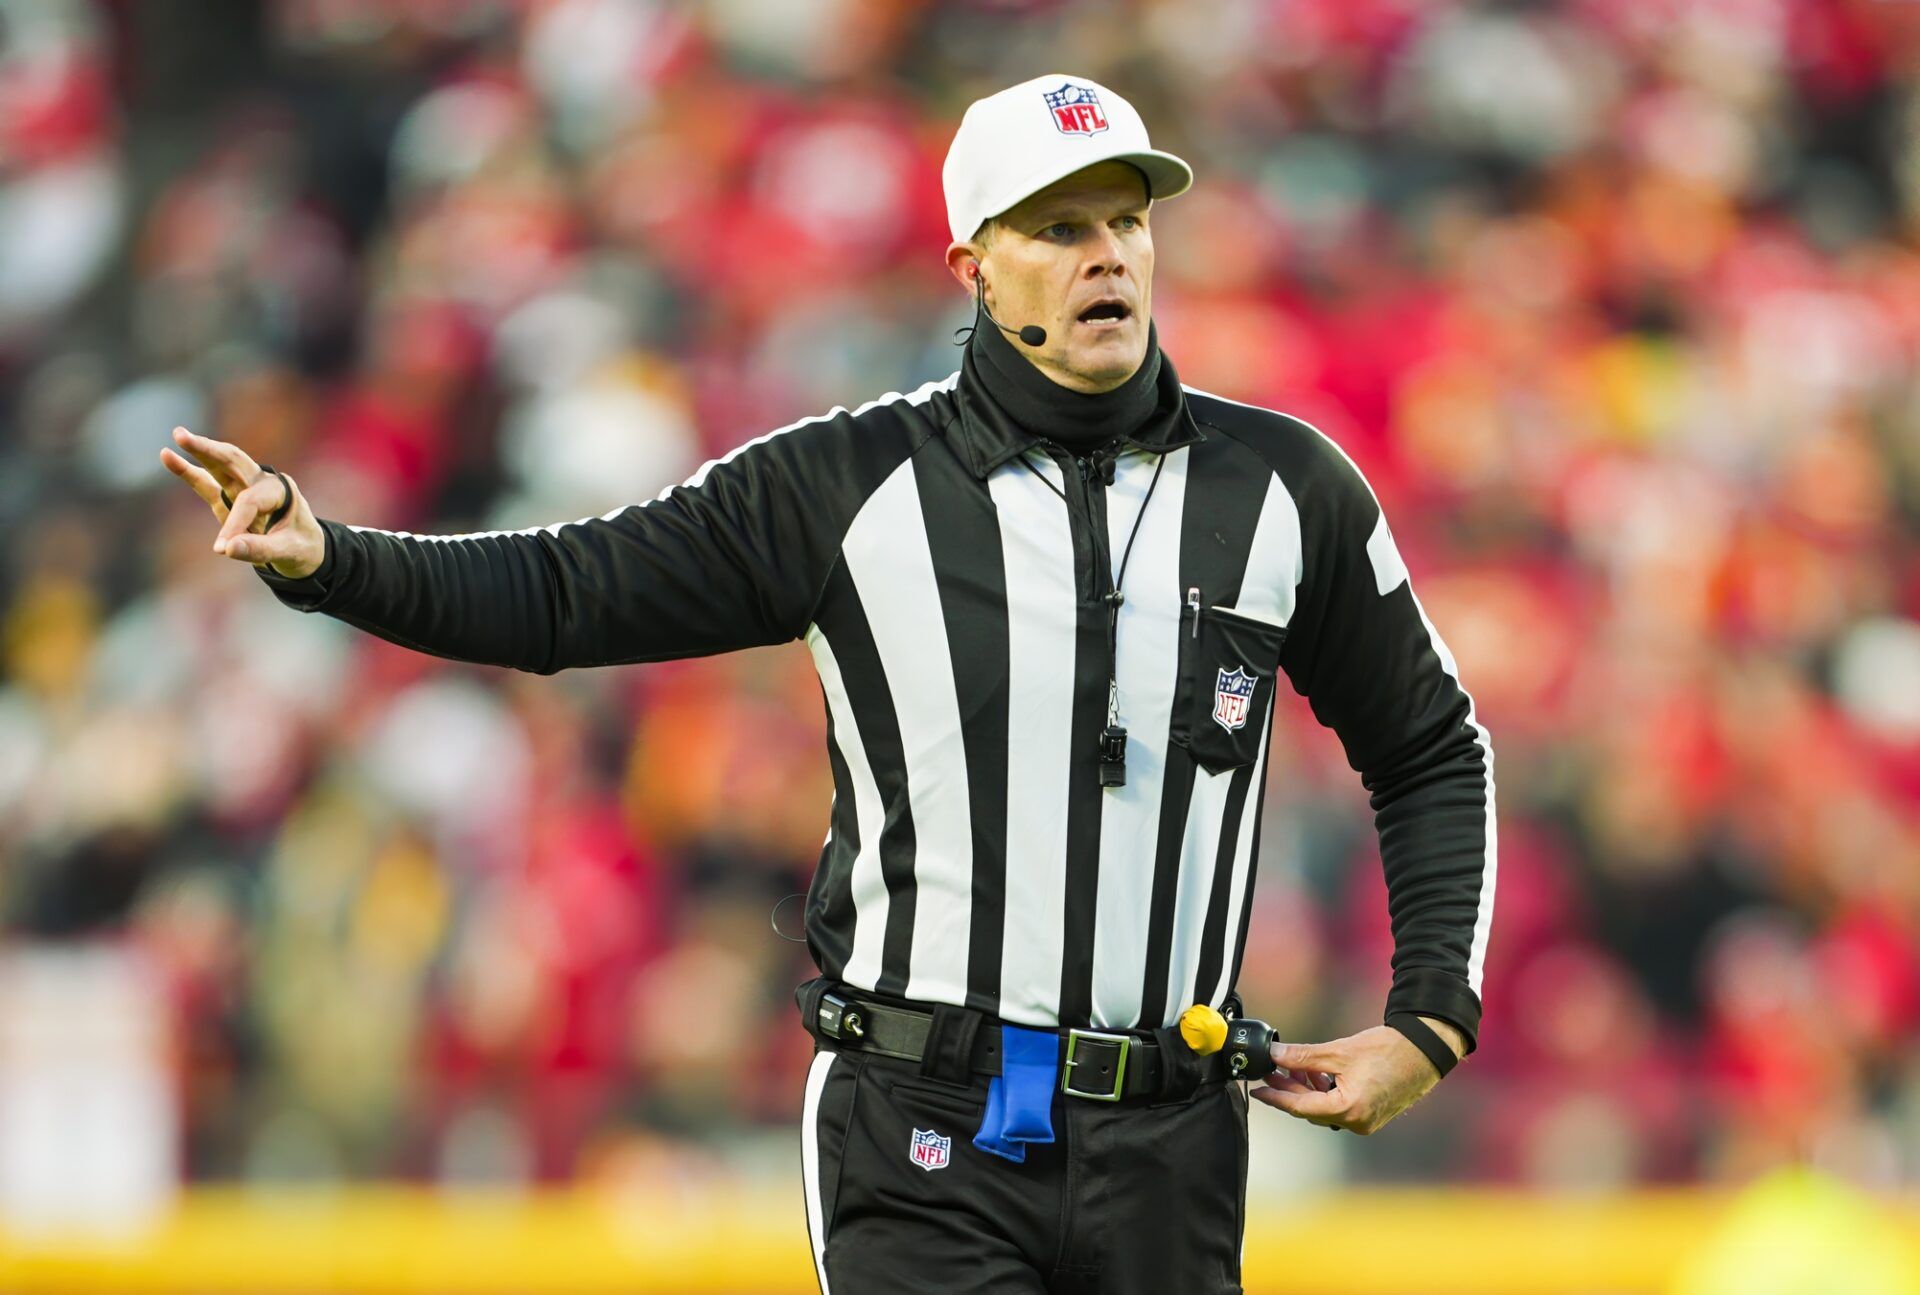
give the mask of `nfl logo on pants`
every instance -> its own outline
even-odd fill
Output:
[[[934,1131],[915,1128],[912,1132],[910,1155],[912,1162],[929,1171],[945,1167],[949,1162],[951,1138],[940,1136]]]

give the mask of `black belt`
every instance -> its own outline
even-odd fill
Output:
[[[822,1044],[835,1050],[877,1055],[920,1064],[923,1075],[963,1083],[974,1074],[1001,1074],[1000,1021],[981,1012],[940,1003],[917,1007],[885,1001],[879,996],[818,977],[801,985],[795,993],[805,1026]],[[1114,1102],[1130,1099],[1170,1099],[1188,1095],[1202,1085],[1232,1079],[1223,1051],[1203,1057],[1193,1052],[1175,1027],[1123,1033],[1061,1026],[1053,1031],[1061,1037],[1061,1092],[1076,1098]]]

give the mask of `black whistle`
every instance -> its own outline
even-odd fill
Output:
[[[1232,1078],[1240,1080],[1255,1080],[1264,1078],[1277,1068],[1272,1058],[1272,1048],[1275,1032],[1271,1026],[1260,1020],[1248,1018],[1235,1018],[1228,1022],[1227,1038],[1224,1050]]]
[[[1127,729],[1117,724],[1109,724],[1103,729],[1099,739],[1099,779],[1102,786],[1121,786],[1125,784],[1125,765]]]

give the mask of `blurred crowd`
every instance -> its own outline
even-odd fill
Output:
[[[0,949],[107,940],[137,950],[164,991],[191,1179],[381,1177],[490,1182],[713,1173],[791,1129],[809,1051],[790,993],[812,971],[796,925],[831,801],[820,693],[802,648],[540,678],[435,661],[277,604],[244,567],[211,554],[212,518],[156,460],[174,424],[231,440],[296,475],[323,517],[426,532],[515,527],[583,517],[647,497],[750,435],[952,372],[970,304],[944,272],[940,158],[970,99],[1045,70],[1094,76],[1127,94],[1199,183],[1155,213],[1159,333],[1185,382],[1313,421],[1367,470],[1497,748],[1499,890],[1479,1053],[1383,1136],[1315,1150],[1320,1175],[1592,1186],[1742,1178],[1795,1159],[1878,1184],[1920,1174],[1920,5],[1868,0],[1592,0],[1566,4],[1365,0],[228,0],[0,1]],[[1391,945],[1369,810],[1336,742],[1289,696],[1276,727],[1243,996],[1293,1039],[1335,1038],[1379,1022]]]

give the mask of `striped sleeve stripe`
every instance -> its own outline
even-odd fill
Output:
[[[1468,698],[1467,721],[1472,728],[1482,752],[1485,768],[1485,859],[1467,970],[1468,985],[1476,996],[1480,995],[1486,951],[1490,934],[1497,874],[1497,822],[1492,748],[1488,732],[1479,724],[1471,695],[1460,683],[1457,664],[1450,650],[1429,617],[1416,593],[1413,600],[1444,669]]]

